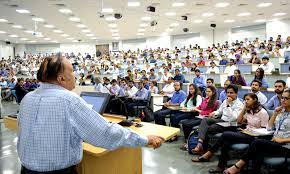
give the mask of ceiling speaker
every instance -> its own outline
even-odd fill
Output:
[[[151,6],[148,6],[147,9],[147,11],[151,12],[155,12],[155,7]]]
[[[187,20],[189,18],[186,16],[181,16],[182,21],[183,20]]]
[[[210,24],[210,27],[215,28],[216,26],[216,24]]]
[[[190,30],[187,28],[183,28],[183,32],[188,32]]]

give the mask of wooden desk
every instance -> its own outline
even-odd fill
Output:
[[[78,166],[78,173],[81,174],[142,174],[142,151],[141,147],[133,148],[121,148],[111,151],[101,148],[93,146],[87,143],[83,143],[83,158],[81,162]],[[143,123],[142,121],[143,127],[136,128],[134,125],[128,128],[141,135],[158,135],[168,140],[175,136],[179,134],[180,130],[181,129],[147,123]],[[17,130],[17,119],[5,116],[4,119],[4,124],[8,129]],[[116,123],[124,119],[124,117],[114,115],[104,114],[105,118],[109,121]]]

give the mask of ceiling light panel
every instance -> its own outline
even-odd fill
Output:
[[[58,33],[63,33],[63,31],[61,30],[53,30],[53,32]]]
[[[143,27],[147,27],[150,26],[146,23],[142,23],[138,26]]]
[[[12,25],[13,28],[22,29],[23,27],[24,26],[18,25]]]
[[[4,34],[8,32],[2,31],[0,31],[0,34]]]
[[[246,16],[250,16],[252,14],[248,12],[242,12],[244,13],[240,13],[236,16],[242,17]]]
[[[79,28],[86,28],[87,26],[83,24],[77,24],[76,26]]]
[[[107,21],[115,21],[117,19],[113,16],[108,16],[104,19]]]
[[[168,16],[175,16],[177,14],[174,12],[166,12],[165,15]]]
[[[88,29],[87,29],[80,30],[84,33],[87,33],[92,32]]]
[[[136,7],[140,6],[140,2],[138,1],[129,1],[127,5],[129,6],[127,7]]]
[[[44,27],[49,28],[55,28],[55,26],[53,25],[47,24],[45,25],[44,26]]]
[[[80,22],[80,18],[76,17],[70,17],[69,20],[75,22]]]
[[[235,22],[235,20],[229,19],[227,20],[225,20],[224,23],[231,23]]]
[[[194,23],[202,23],[204,21],[202,20],[194,20]]]
[[[203,13],[202,16],[205,17],[209,17],[214,16],[214,13]]]
[[[4,19],[0,19],[0,21],[1,23],[6,22],[8,22],[8,20]]]
[[[230,5],[230,3],[226,2],[219,2],[221,3],[216,3],[215,6],[221,8],[222,8],[226,7]]]
[[[71,14],[73,12],[69,9],[59,9],[59,12],[65,14]]]
[[[272,15],[274,16],[283,16],[287,14],[288,13],[279,12],[281,13],[276,13]]]
[[[261,3],[256,6],[261,8],[265,7],[268,7],[272,5],[272,3],[268,2],[267,3],[266,2],[262,3]]]
[[[185,5],[185,3],[183,2],[173,2],[172,5],[172,7],[181,7]]]
[[[149,16],[145,16],[140,19],[143,21],[150,21],[151,19],[151,17]]]
[[[17,12],[21,14],[29,14],[31,12],[29,10],[23,9],[16,9],[16,13]]]
[[[39,18],[36,17],[31,19],[34,21],[39,22],[43,22],[46,21],[42,18]]]
[[[115,11],[111,8],[102,8],[102,13],[113,13]]]

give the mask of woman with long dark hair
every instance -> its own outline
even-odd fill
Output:
[[[209,171],[210,173],[221,172],[224,170],[227,165],[228,155],[227,155],[231,145],[233,144],[240,143],[250,144],[256,137],[239,132],[226,131],[222,135],[217,141],[206,153],[199,157],[193,159],[193,162],[208,162],[214,154],[221,147],[221,154],[219,160],[218,167]],[[253,93],[249,93],[244,95],[245,106],[237,119],[237,123],[241,124],[243,123],[247,123],[246,130],[251,131],[254,129],[262,128],[267,126],[269,118],[269,116],[267,112],[259,102],[257,96]]]
[[[230,76],[229,76],[228,80],[230,80],[231,84],[242,86],[247,86],[247,84],[244,78],[244,77],[241,76],[241,74],[240,69],[239,71],[238,69],[234,71],[234,75]]]
[[[172,128],[173,127],[178,127],[180,121],[185,119],[189,119],[199,114],[196,112],[191,111],[194,107],[198,106],[201,104],[202,100],[201,94],[199,88],[194,84],[190,84],[189,87],[189,93],[186,99],[180,104],[181,108],[181,111],[179,111],[170,119]]]
[[[256,73],[255,71],[255,76],[253,80],[258,80],[262,83],[262,87],[268,88],[269,86],[269,85],[264,77],[264,70],[261,68],[257,68]]]
[[[197,107],[192,108],[191,112],[196,112],[196,115],[204,116],[205,117],[210,113],[216,110],[218,106],[216,88],[212,86],[208,86],[206,89],[206,97],[202,100],[201,104]],[[201,123],[201,119],[200,119],[193,117],[192,118],[183,120],[180,122],[182,125],[183,130],[185,139],[185,141],[187,140],[193,127],[196,126],[197,126]],[[183,150],[185,150],[187,149],[186,145],[184,145],[180,148]]]

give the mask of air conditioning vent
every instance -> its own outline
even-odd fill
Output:
[[[61,7],[66,7],[66,5],[61,3],[57,4],[55,4],[56,6]]]
[[[242,3],[237,6],[248,6],[248,4]]]

